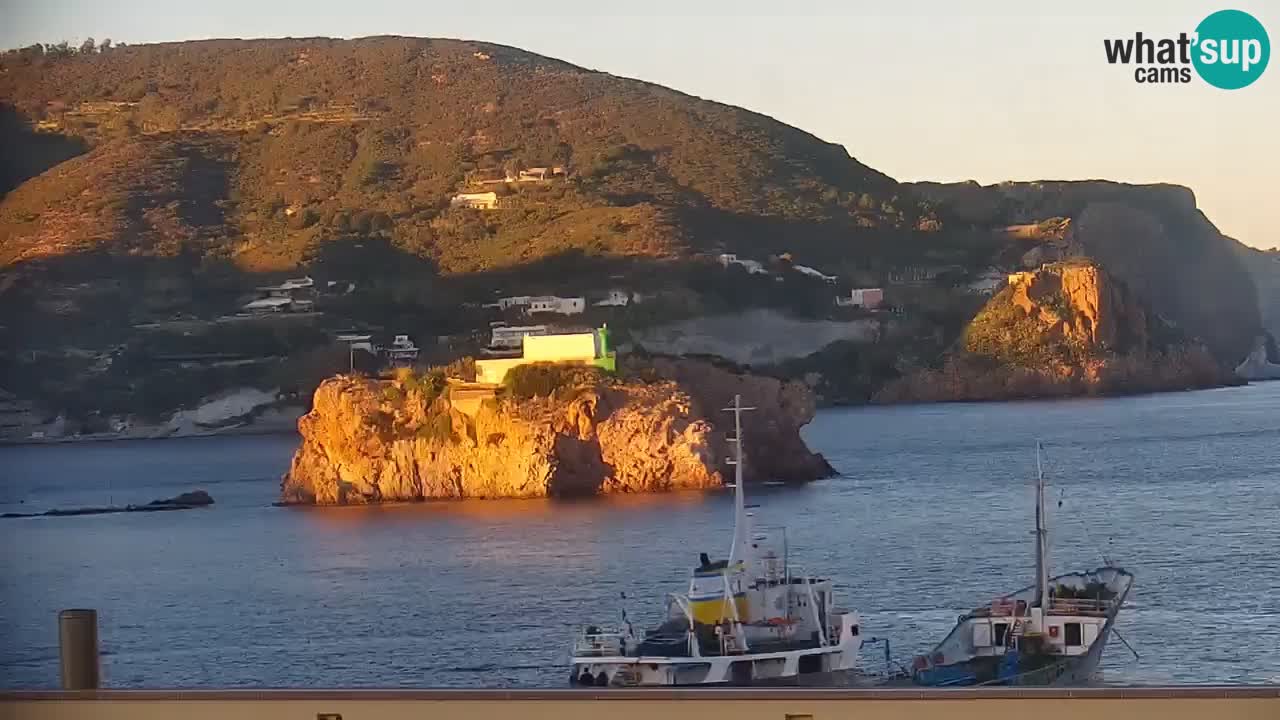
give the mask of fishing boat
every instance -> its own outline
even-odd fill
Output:
[[[665,619],[657,626],[638,636],[624,613],[621,627],[586,626],[573,642],[570,683],[577,686],[616,687],[801,684],[824,684],[855,669],[862,642],[858,613],[837,607],[832,580],[811,576],[790,565],[785,528],[753,528],[752,506],[746,505],[743,472],[742,412],[753,409],[743,407],[738,395],[728,412],[733,412],[735,457],[729,461],[735,468],[733,539],[726,559],[714,561],[703,552],[685,593],[666,596]]]
[[[1037,443],[1035,583],[1016,592],[998,598],[959,617],[954,629],[928,654],[915,657],[910,674],[915,684],[930,686],[997,685],[1073,685],[1086,683],[1094,676],[1110,635],[1125,642],[1115,629],[1116,619],[1134,582],[1134,575],[1109,563],[1093,570],[1049,577],[1049,536],[1045,506],[1045,482],[1040,447]]]

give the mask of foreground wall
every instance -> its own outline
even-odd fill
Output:
[[[639,720],[643,719],[686,720],[725,717],[740,720],[826,720],[831,718],[949,720],[988,720],[992,718],[1033,717],[1037,720],[1202,720],[1274,720],[1280,717],[1280,687],[1230,688],[1122,688],[993,690],[795,690],[481,691],[105,691],[76,701],[60,693],[0,693],[0,719],[61,720],[65,719],[144,720],[178,718],[185,720],[295,718],[301,720],[422,720],[517,718],[532,720]]]

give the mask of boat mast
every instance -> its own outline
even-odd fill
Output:
[[[750,529],[746,513],[743,472],[743,457],[741,415],[743,411],[755,409],[741,406],[741,396],[735,393],[733,407],[723,409],[734,413],[735,436],[728,441],[735,443],[735,457],[729,462],[735,467],[734,532],[733,543],[728,558],[729,566],[738,561],[746,561],[749,557]]]
[[[1036,447],[1037,471],[1036,498],[1036,554],[1037,590],[1037,604],[1044,609],[1048,602],[1048,545],[1049,541],[1045,505],[1045,482],[1041,459],[1041,445],[1038,441]]]

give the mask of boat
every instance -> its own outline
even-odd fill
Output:
[[[928,654],[915,657],[910,671],[913,684],[928,686],[1003,685],[1055,686],[1084,684],[1093,679],[1110,635],[1114,634],[1128,645],[1115,629],[1116,619],[1133,585],[1134,575],[1104,559],[1104,567],[1049,577],[1049,536],[1045,506],[1045,483],[1040,447],[1037,443],[1035,583],[961,615],[952,631]]]
[[[737,395],[729,411],[734,417],[734,481],[734,525],[732,542],[726,559],[713,561],[705,551],[692,572],[687,593],[667,595],[663,622],[639,636],[624,613],[621,627],[585,626],[575,639],[572,650],[570,684],[576,686],[605,687],[740,686],[785,684],[822,685],[855,671],[862,642],[858,613],[837,607],[832,580],[813,577],[790,565],[785,528],[753,528],[753,506],[746,505],[743,472],[742,412],[754,409],[743,407]]]

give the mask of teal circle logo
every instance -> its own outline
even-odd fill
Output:
[[[1262,24],[1250,14],[1237,10],[1222,10],[1209,15],[1196,27],[1197,37],[1192,59],[1194,67],[1202,79],[1218,88],[1232,90],[1246,87],[1258,79],[1266,68],[1270,55],[1269,38]]]

